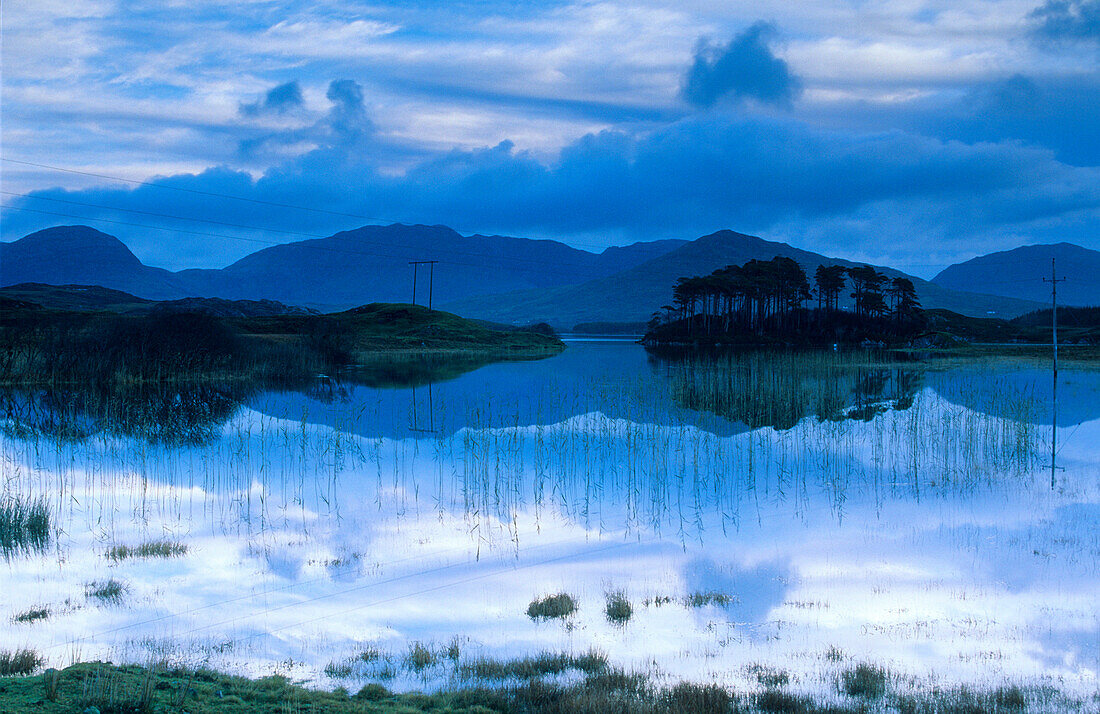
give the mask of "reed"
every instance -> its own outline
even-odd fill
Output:
[[[6,560],[21,554],[46,552],[51,538],[51,516],[49,507],[45,498],[29,499],[16,496],[3,498],[0,502],[0,551]]]

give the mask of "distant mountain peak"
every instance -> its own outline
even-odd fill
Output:
[[[54,285],[100,285],[147,297],[182,297],[181,290],[167,271],[145,266],[122,241],[115,237],[84,225],[54,226],[41,230],[9,243],[0,243],[0,286],[24,283],[42,283]]]
[[[72,225],[51,227],[30,234],[10,244],[11,247],[19,246],[27,250],[78,250],[85,251],[92,250],[113,255],[129,262],[140,264],[139,260],[122,241],[115,237],[85,225]]]
[[[1050,277],[1051,259],[1055,259],[1058,276],[1067,280],[1058,286],[1059,301],[1063,304],[1081,306],[1100,305],[1100,252],[1067,242],[1029,245],[979,256],[947,267],[932,279],[935,284],[952,289],[964,289],[996,295],[1046,302],[1050,300],[1050,286],[1042,280]]]

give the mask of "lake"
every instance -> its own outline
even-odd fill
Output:
[[[905,685],[1024,682],[1085,694],[1096,691],[1100,649],[1100,371],[1074,367],[1060,372],[1056,429],[1048,365],[1004,360],[921,361],[874,352],[653,353],[631,343],[584,341],[547,360],[487,364],[438,358],[368,367],[290,391],[213,384],[174,388],[10,390],[0,392],[0,452],[6,527],[0,576],[0,649],[35,647],[54,667],[89,659],[206,666],[255,676],[276,671],[326,689],[378,681],[393,689],[432,689],[470,677],[469,662],[537,654],[602,652],[613,662],[661,681],[714,681],[751,691],[764,671],[784,672],[799,691],[831,692],[839,670],[861,661],[887,667]],[[577,607],[565,618],[529,618],[532,601],[561,592]]]

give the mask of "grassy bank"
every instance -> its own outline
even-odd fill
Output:
[[[272,383],[291,383],[363,363],[376,363],[380,357],[424,354],[476,356],[484,360],[542,357],[560,351],[565,345],[550,332],[534,330],[494,329],[459,316],[412,305],[372,304],[334,315],[296,314],[252,317],[226,317],[200,312],[168,312],[128,315],[105,311],[71,311],[8,303],[0,313],[0,385],[45,385],[82,382],[115,383],[166,382],[176,380],[203,380]]]
[[[761,667],[754,691],[739,693],[711,684],[680,683],[672,686],[654,686],[644,676],[628,674],[603,664],[578,670],[584,675],[570,682],[545,678],[536,673],[502,686],[489,686],[489,681],[431,693],[392,693],[380,684],[368,684],[354,693],[342,688],[331,692],[308,689],[277,675],[251,680],[206,670],[154,669],[98,663],[85,663],[33,675],[0,677],[0,709],[11,714],[67,714],[80,711],[102,714],[148,714],[170,712],[243,714],[281,712],[410,714],[421,712],[482,714],[503,713],[551,714],[616,712],[620,714],[727,714],[784,713],[791,714],[897,712],[903,714],[959,714],[1076,711],[1097,703],[1075,700],[1050,689],[1007,686],[986,689],[940,688],[917,694],[896,691],[894,678],[885,669],[861,664],[843,672],[836,681],[835,691],[817,698],[791,692],[786,674]]]

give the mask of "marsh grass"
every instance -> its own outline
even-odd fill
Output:
[[[97,600],[104,605],[116,606],[121,605],[126,595],[129,591],[129,587],[124,583],[112,578],[101,582],[97,581],[86,584],[85,589],[85,594],[88,598]]]
[[[759,684],[767,689],[779,688],[787,686],[790,681],[790,674],[785,670],[765,665],[755,664],[747,667],[747,672],[756,679]]]
[[[578,608],[575,598],[566,592],[534,599],[529,605],[526,612],[528,617],[536,620],[541,619],[566,618],[575,612]]]
[[[6,560],[16,555],[34,552],[45,552],[50,541],[50,512],[46,500],[42,498],[31,500],[11,496],[0,499],[0,552]]]
[[[430,667],[434,666],[439,659],[438,654],[428,647],[419,642],[414,642],[411,646],[403,661],[406,667],[412,672],[419,673]]]
[[[605,594],[605,615],[607,620],[612,623],[618,625],[625,625],[631,618],[633,614],[633,608],[624,591],[618,591],[611,591]]]
[[[867,699],[878,699],[885,695],[889,678],[889,672],[881,667],[865,663],[860,663],[855,667],[841,673],[840,684],[840,690],[847,695]]]
[[[390,654],[377,647],[371,646],[348,658],[327,663],[323,669],[325,675],[335,680],[358,678],[389,680],[395,678],[398,673],[398,665]],[[410,654],[414,653],[417,646],[424,648],[418,643],[410,649]],[[403,661],[399,664],[406,665],[407,661]],[[424,654],[419,655],[423,660]]]
[[[734,596],[715,591],[705,591],[692,593],[686,597],[684,602],[686,607],[693,608],[700,608],[713,605],[722,607],[726,607],[735,602]]]
[[[12,622],[18,624],[28,624],[48,619],[51,614],[49,607],[45,606],[34,607],[16,614],[12,618]]]
[[[23,648],[12,651],[0,651],[0,677],[23,676],[32,674],[44,661],[35,650]]]
[[[307,689],[279,675],[250,680],[206,670],[167,670],[93,663],[75,665],[56,675],[54,696],[43,699],[46,674],[0,680],[0,704],[6,714],[71,714],[95,705],[101,714],[141,714],[165,712],[257,714],[323,712],[327,714],[411,714],[430,711],[439,714],[490,714],[494,712],[521,712],[525,714],[594,714],[608,712],[619,714],[991,714],[1071,714],[1089,705],[1048,688],[1026,688],[1010,685],[996,689],[934,688],[925,693],[887,694],[881,702],[857,701],[847,704],[772,688],[756,694],[732,691],[712,683],[682,682],[659,686],[643,675],[626,673],[597,658],[590,672],[574,666],[584,677],[565,681],[545,679],[548,667],[516,667],[516,678],[469,686],[452,685],[434,693],[395,693],[378,683],[368,683],[351,697],[343,687],[333,691]]]
[[[118,545],[112,546],[106,553],[107,558],[115,562],[132,559],[164,558],[181,557],[187,553],[190,548],[185,544],[167,540],[157,540],[142,543],[136,546]]]
[[[570,670],[574,670],[591,675],[605,672],[609,669],[606,655],[601,652],[593,650],[581,655],[542,653],[537,655],[507,660],[480,658],[460,664],[456,672],[461,678],[487,681],[524,680],[538,679],[550,675],[557,675]]]

